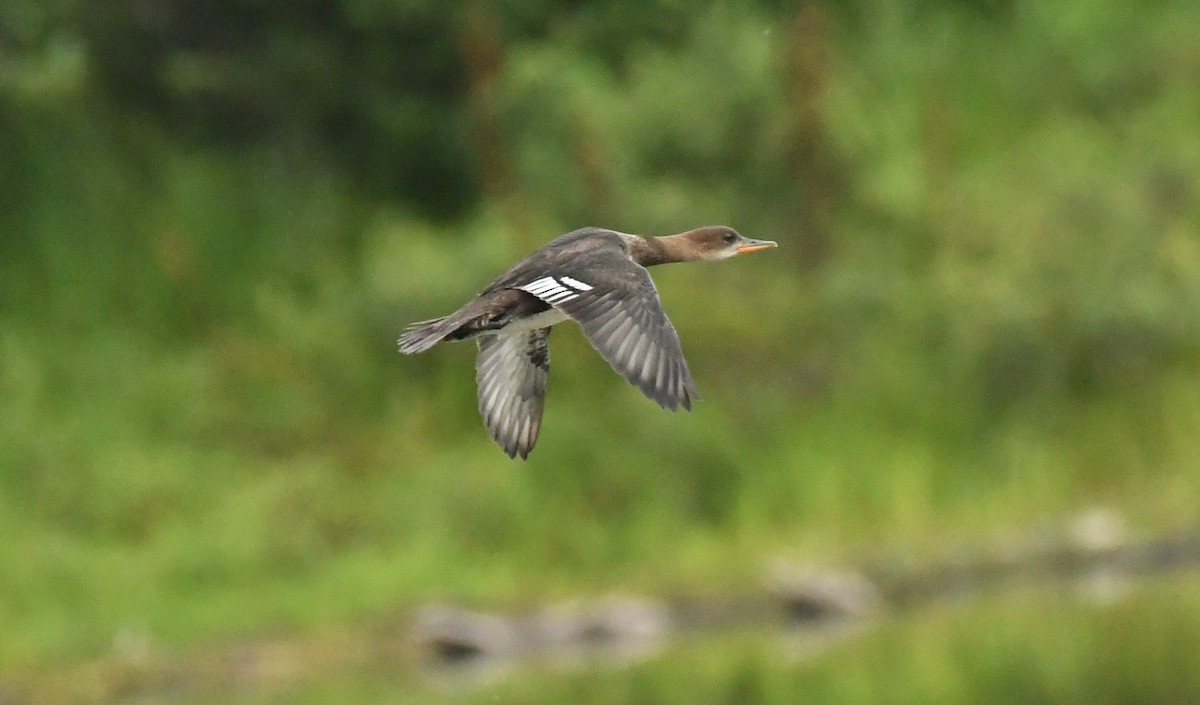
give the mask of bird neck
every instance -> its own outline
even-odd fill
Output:
[[[688,240],[684,237],[687,233],[662,237],[639,237],[631,242],[630,249],[630,257],[638,264],[645,267],[691,260],[696,258]]]

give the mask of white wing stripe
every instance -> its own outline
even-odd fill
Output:
[[[547,289],[561,288],[557,281],[551,277],[545,277],[519,288],[535,295]]]
[[[553,305],[573,299],[578,297],[578,295],[568,290],[561,290],[542,297],[544,301]]]
[[[561,277],[561,282],[550,275],[536,280],[519,288],[540,297],[561,294],[577,294],[577,292],[589,291],[595,288],[590,285],[572,277],[566,276]]]
[[[569,301],[580,296],[575,290],[564,287],[554,277],[546,276],[518,288],[534,295],[546,302],[553,305]],[[567,277],[563,277],[564,281],[580,284],[588,289],[592,287]]]
[[[588,291],[592,289],[592,286],[583,282],[568,276],[561,277],[562,282],[573,288],[582,291]]]

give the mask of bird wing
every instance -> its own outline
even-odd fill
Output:
[[[539,434],[549,367],[548,339],[549,327],[528,331],[482,335],[477,338],[476,378],[480,413],[492,436],[510,458],[520,454],[522,458],[526,458],[536,442]]]
[[[668,409],[690,409],[692,399],[699,396],[682,351],[678,334],[664,312],[656,289],[648,271],[617,250],[590,253],[585,266],[559,267],[553,272],[543,271],[528,275],[528,281],[513,287],[530,293],[564,313],[579,324],[591,344],[613,369],[655,402]]]

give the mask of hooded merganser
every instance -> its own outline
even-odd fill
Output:
[[[551,326],[570,319],[578,323],[592,346],[618,373],[665,409],[689,408],[698,393],[687,366],[676,331],[667,318],[646,267],[675,262],[723,259],[776,246],[775,242],[747,238],[726,226],[708,226],[665,237],[645,237],[592,227],[575,230],[548,243],[511,268],[460,309],[447,316],[411,324],[398,339],[400,353],[421,353],[440,342],[477,338],[478,352],[476,363],[479,410],[492,436],[509,457],[527,457],[538,438],[549,366],[548,337]]]

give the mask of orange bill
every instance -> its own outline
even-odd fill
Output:
[[[770,248],[777,247],[777,243],[773,241],[759,240],[748,238],[744,238],[745,241],[737,248],[737,254],[744,254]]]

